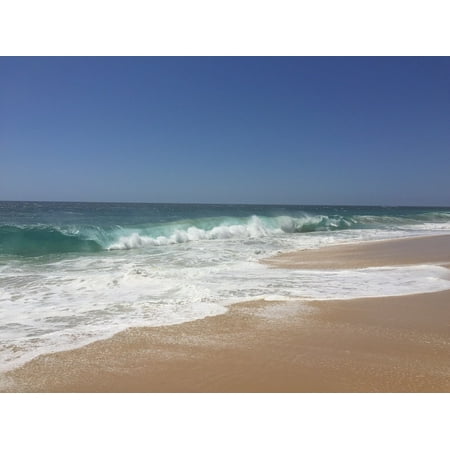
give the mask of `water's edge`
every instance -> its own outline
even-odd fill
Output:
[[[149,328],[164,326],[170,326],[204,319],[208,317],[220,315],[227,313],[230,305],[260,300],[269,301],[273,300],[278,301],[297,301],[306,302],[319,300],[314,298],[296,298],[288,299],[278,298],[268,299],[261,295],[260,297],[235,299],[231,300],[224,304],[218,306],[217,310],[201,316],[192,317],[191,319],[181,320],[160,324],[143,323],[139,325],[124,326],[105,334],[95,336],[82,342],[64,346],[53,351],[43,352],[30,357],[13,367],[3,371],[3,375],[7,375],[16,369],[25,365],[36,358],[50,354],[73,350],[84,347],[95,342],[107,340],[120,333],[133,328]],[[404,237],[398,238],[373,240],[354,242],[350,241],[341,243],[331,244],[327,248],[343,245],[357,245],[362,247],[368,243],[380,243],[394,241],[405,241],[426,238],[433,238],[437,234],[431,234],[414,237]],[[390,294],[389,297],[399,297],[407,295],[418,295],[449,290],[449,286],[443,286],[438,289],[432,289],[422,290],[411,293]],[[363,296],[359,295],[354,297],[344,298],[330,298],[322,301],[348,300],[349,301],[364,298],[383,298],[387,295],[371,295]],[[442,266],[435,264],[427,264],[426,267],[445,270],[450,281],[450,271],[449,267]],[[424,266],[412,264],[401,266],[413,270]],[[379,266],[379,269],[394,269],[399,268],[399,266]],[[450,236],[450,234],[444,233],[439,235]],[[274,270],[283,271],[282,267]],[[257,262],[261,263],[262,259]]]

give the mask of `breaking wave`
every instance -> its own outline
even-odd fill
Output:
[[[128,227],[114,226],[105,227],[89,225],[83,226],[64,226],[36,225],[30,226],[0,225],[0,254],[6,254],[24,256],[33,256],[62,253],[89,253],[110,250],[125,250],[149,246],[158,246],[184,243],[192,241],[233,239],[238,240],[256,239],[271,236],[298,233],[329,232],[350,229],[411,229],[415,227],[422,228],[427,226],[429,220],[425,215],[415,218],[410,217],[358,215],[351,216],[329,215],[312,215],[304,214],[298,217],[284,216],[217,217],[168,222],[164,224],[149,224]],[[441,228],[450,230],[449,216],[447,214],[438,218]]]

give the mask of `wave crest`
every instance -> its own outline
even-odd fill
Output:
[[[244,239],[264,237],[268,235],[283,232],[279,229],[268,229],[257,216],[253,216],[247,224],[223,225],[216,226],[209,230],[192,226],[186,229],[177,229],[168,236],[161,235],[156,237],[144,236],[136,232],[126,236],[121,236],[118,241],[109,246],[107,250],[117,250],[130,249],[150,245],[166,245],[203,240],[232,239]]]
[[[416,229],[445,230],[450,229],[450,223],[447,216],[440,216],[440,222],[433,223],[427,220],[409,217],[365,215],[309,215],[305,213],[296,217],[287,216],[213,217],[163,223],[153,223],[137,226],[122,227],[118,226],[70,226],[62,227],[46,225],[21,226],[15,225],[0,225],[0,254],[9,254],[23,256],[30,256],[74,252],[95,252],[107,250],[126,250],[148,246],[158,246],[184,243],[193,241],[234,239],[241,240],[262,238],[270,236],[299,233],[328,232],[351,229],[402,229],[407,230]]]

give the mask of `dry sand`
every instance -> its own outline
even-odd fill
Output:
[[[80,349],[41,356],[6,375],[3,380],[3,390],[45,392],[450,392],[450,290],[436,293],[386,298],[304,302],[250,302],[233,305],[227,314],[173,326],[129,329],[109,339],[93,343]],[[333,247],[325,249],[292,253],[269,261],[273,265],[308,268],[337,267],[364,267],[368,266],[421,263],[440,263],[447,266],[450,261],[450,236],[435,237]]]

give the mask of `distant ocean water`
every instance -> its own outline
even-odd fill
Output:
[[[40,354],[79,346],[111,335],[130,326],[153,326],[178,323],[225,312],[227,305],[238,301],[262,298],[269,300],[284,299],[342,299],[438,291],[450,288],[448,271],[440,267],[423,265],[419,266],[376,268],[358,270],[314,271],[279,269],[275,270],[258,263],[259,259],[281,252],[351,242],[450,233],[450,208],[235,205],[144,204],[23,202],[0,202],[0,371],[11,369]]]

